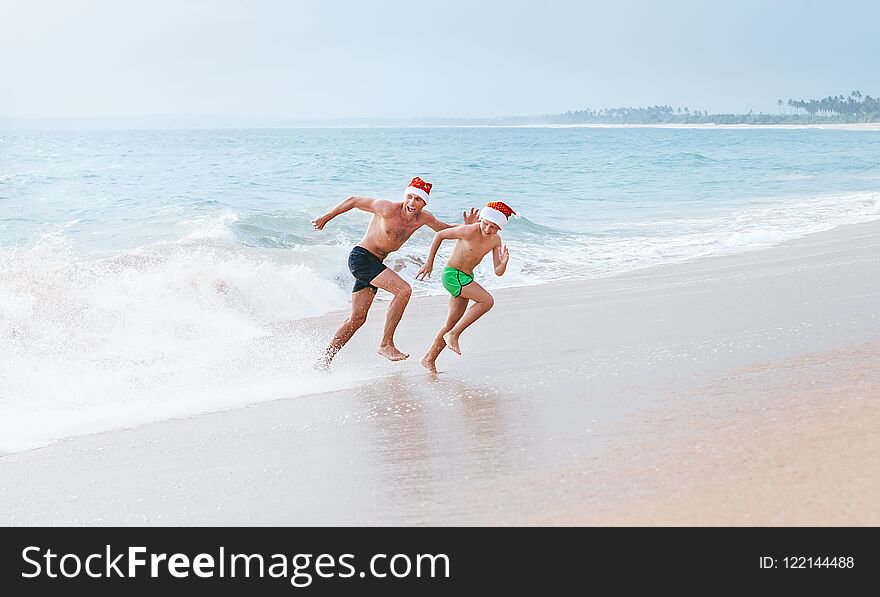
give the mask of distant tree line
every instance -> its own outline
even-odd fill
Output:
[[[874,122],[880,115],[880,98],[873,98],[869,95],[863,96],[861,92],[857,90],[851,92],[848,97],[843,95],[831,96],[818,100],[814,99],[808,100],[795,100],[789,99],[784,104],[781,99],[777,101],[777,106],[787,105],[789,109],[799,114],[806,114],[812,117],[820,114],[826,117],[847,117],[859,122]]]
[[[460,118],[448,117],[397,119],[358,118],[332,121],[332,125],[355,126],[502,126],[588,124],[801,124],[840,123],[880,123],[880,98],[874,98],[859,91],[853,91],[849,95],[829,96],[823,99],[797,100],[777,100],[778,113],[756,113],[751,110],[747,114],[711,113],[707,110],[662,105],[579,110],[538,116],[515,116],[496,118]]]
[[[598,110],[589,109],[542,117],[550,122],[557,124],[602,123],[645,124],[680,123],[697,122],[709,116],[708,112],[697,110],[692,112],[689,107],[677,108],[667,105],[657,105],[645,107],[631,107],[609,108]]]
[[[667,105],[659,105],[635,108],[631,107],[609,108],[598,110],[588,109],[526,119],[547,124],[780,124],[841,123],[861,123],[880,122],[880,98],[874,98],[857,90],[847,95],[831,96],[821,99],[776,101],[779,114],[756,114],[751,110],[746,114],[711,114],[705,110],[691,110],[687,107],[674,107]],[[519,121],[524,119],[513,118],[501,120]]]

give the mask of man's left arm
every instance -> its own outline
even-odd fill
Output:
[[[433,231],[438,232],[462,224],[448,224],[439,220],[434,216],[428,212],[422,212],[426,217],[425,225],[429,226]],[[463,212],[463,223],[464,225],[475,223],[479,217],[479,213],[475,208],[471,208],[469,212]]]

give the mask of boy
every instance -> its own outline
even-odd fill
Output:
[[[493,307],[494,299],[484,288],[474,281],[473,271],[487,253],[492,252],[495,273],[498,277],[504,274],[509,260],[509,252],[498,233],[507,223],[510,216],[519,216],[504,202],[490,202],[481,210],[478,222],[436,232],[426,263],[416,275],[416,279],[423,280],[430,276],[437,251],[444,240],[451,239],[457,240],[449,260],[441,276],[443,285],[451,295],[447,320],[420,363],[430,371],[436,373],[436,359],[446,346],[460,355],[459,337],[463,331]],[[475,301],[473,305],[467,310],[469,300]]]

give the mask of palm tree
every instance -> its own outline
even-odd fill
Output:
[[[783,112],[783,105],[784,103],[782,99],[778,99],[777,102],[777,104],[781,115]]]

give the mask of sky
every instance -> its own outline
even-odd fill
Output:
[[[844,0],[834,3],[806,0],[668,1],[456,0],[432,1],[360,0],[153,0],[145,1],[69,0],[0,0],[0,119],[43,118],[106,118],[165,115],[236,120],[313,120],[346,118],[483,117],[548,114],[578,109],[663,104],[717,112],[777,112],[776,99],[819,98],[855,90],[880,96],[880,69],[876,65],[880,2]]]

